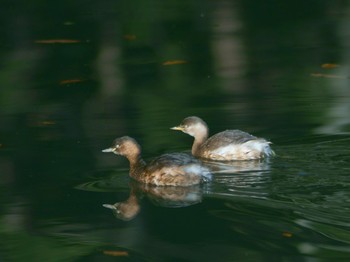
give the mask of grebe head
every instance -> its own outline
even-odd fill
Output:
[[[136,198],[131,196],[130,198],[123,202],[119,202],[112,205],[113,204],[103,204],[103,207],[107,208],[112,210],[114,216],[121,220],[128,221],[134,218],[140,211],[140,207]]]
[[[173,127],[170,129],[175,130],[179,130],[192,136],[196,138],[197,137],[207,137],[208,135],[208,127],[206,123],[201,119],[195,116],[191,116],[184,119],[179,126]]]
[[[102,150],[102,152],[111,152],[115,154],[124,156],[129,157],[137,156],[141,154],[141,149],[139,145],[136,141],[136,140],[132,138],[127,136],[123,136],[114,140],[112,146],[109,148]]]

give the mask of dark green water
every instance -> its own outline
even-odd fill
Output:
[[[0,87],[0,197],[0,261],[350,261],[350,74],[350,5],[349,1],[186,1],[66,1],[47,3],[40,1],[3,1],[0,13]],[[212,134],[227,129],[240,129],[272,141],[277,157],[261,162],[238,162],[230,166],[217,164],[213,182],[203,187],[195,187],[186,192],[169,192],[174,195],[191,195],[190,200],[177,199],[172,201],[158,197],[169,193],[157,188],[144,193],[145,189],[130,183],[127,160],[101,151],[119,136],[128,135],[136,138],[143,148],[143,156],[147,160],[162,153],[189,151],[193,138],[168,129],[190,115],[198,115],[208,122]],[[128,201],[130,208],[129,218],[115,216],[102,204]]]

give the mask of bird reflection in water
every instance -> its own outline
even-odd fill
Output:
[[[136,181],[131,181],[130,184],[131,189],[130,194],[127,200],[113,204],[104,204],[103,207],[111,209],[116,218],[126,221],[131,220],[137,216],[141,209],[140,206],[140,200],[146,197],[154,204],[158,206],[170,208],[176,208],[185,207],[197,204],[201,202],[203,193],[203,187],[199,185],[189,186],[185,187],[167,186],[158,186],[147,184],[140,183]]]
[[[155,205],[168,208],[178,208],[185,207],[197,204],[201,202],[204,196],[207,197],[213,196],[217,197],[223,194],[238,194],[242,196],[258,197],[266,195],[259,186],[265,183],[269,180],[269,175],[270,165],[269,160],[263,160],[237,161],[222,162],[216,161],[203,161],[203,165],[210,169],[213,176],[212,183],[184,187],[174,186],[159,186],[143,183],[133,180],[130,181],[130,196],[124,201],[113,204],[103,204],[105,208],[111,209],[116,218],[126,221],[131,220],[137,216],[141,210],[140,203],[143,198],[147,198]],[[109,187],[114,187],[116,183],[112,183]]]
[[[255,160],[233,161],[219,161],[203,160],[203,164],[210,169],[210,171],[214,174],[226,173],[230,174],[245,173],[250,173],[259,175],[263,172],[270,170],[270,163],[269,159],[264,159],[260,160]]]
[[[122,220],[127,221],[132,220],[140,211],[140,207],[138,198],[136,194],[132,188],[128,199],[122,202],[118,202],[114,204],[103,204],[103,207],[110,209],[111,209],[115,217]]]

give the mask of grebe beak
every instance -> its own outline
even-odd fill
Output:
[[[108,148],[101,151],[105,153],[111,152],[114,152],[114,149],[112,148]]]
[[[169,129],[173,130],[177,130],[182,131],[184,130],[184,128],[180,126],[176,126]]]
[[[103,204],[103,207],[114,210],[117,210],[117,207],[115,205],[107,204]]]

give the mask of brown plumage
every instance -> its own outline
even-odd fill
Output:
[[[134,179],[140,182],[160,186],[189,186],[198,184],[210,180],[211,175],[208,169],[201,164],[201,162],[190,155],[183,153],[171,153],[162,155],[154,159],[147,165],[141,157],[141,149],[138,143],[133,138],[126,136],[115,139],[112,146],[109,148],[102,151],[105,152],[112,152],[119,155],[125,156],[130,161],[130,176]]]

